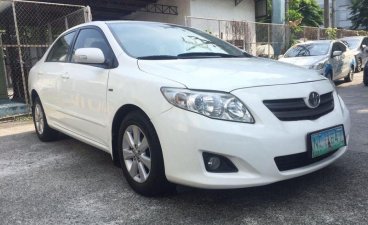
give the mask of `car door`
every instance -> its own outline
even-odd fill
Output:
[[[37,74],[40,86],[38,90],[39,95],[49,122],[51,124],[62,121],[62,116],[60,113],[61,105],[60,98],[57,87],[61,77],[65,75],[68,67],[67,61],[69,53],[71,50],[72,43],[76,33],[76,31],[72,31],[60,37],[54,44],[51,48],[48,54],[44,63],[38,64],[38,70]]]
[[[340,47],[338,43],[339,42],[334,42],[332,46],[331,57],[331,63],[333,71],[333,79],[337,79],[342,76],[343,72],[343,55],[337,56],[333,56],[333,52],[336,51],[341,51]]]
[[[339,77],[340,78],[346,77],[349,73],[354,59],[353,57],[354,57],[352,53],[347,51],[348,50],[347,46],[340,42],[337,42],[337,44],[339,47],[340,51],[342,51],[341,59],[342,61],[342,71]]]
[[[67,75],[60,84],[61,94],[62,92],[63,110],[66,119],[65,124],[69,130],[100,145],[107,146],[107,139],[109,132],[107,131],[106,100],[109,69],[107,64],[93,65],[75,63],[74,58],[74,53],[77,49],[84,48],[100,48],[104,54],[106,60],[111,62],[114,58],[113,53],[103,33],[97,28],[84,28],[80,30],[76,38],[69,64],[67,70]]]

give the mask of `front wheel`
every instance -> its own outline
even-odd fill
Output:
[[[349,74],[344,78],[345,82],[352,82],[354,78],[354,74],[353,69],[350,69],[349,72]]]
[[[363,65],[361,57],[360,59],[359,57],[357,61],[357,65],[355,71],[356,72],[361,72],[363,68]]]
[[[135,111],[127,115],[125,119],[122,121],[119,132],[118,148],[119,150],[119,157],[124,175],[129,184],[136,192],[146,196],[156,196],[171,192],[175,189],[175,185],[168,182],[165,175],[163,156],[159,140],[152,123],[150,121],[145,114],[139,111]]]

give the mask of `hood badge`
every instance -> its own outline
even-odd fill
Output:
[[[308,101],[306,101],[308,107],[314,109],[312,108],[317,108],[320,104],[321,101],[320,96],[317,92],[311,92],[309,95]]]

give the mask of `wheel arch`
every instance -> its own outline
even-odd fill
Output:
[[[38,97],[39,99],[39,96],[36,90],[33,89],[31,92],[30,105],[33,106],[33,104],[36,98]]]

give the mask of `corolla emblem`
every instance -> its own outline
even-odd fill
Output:
[[[320,104],[320,95],[316,92],[311,92],[309,96],[308,102],[309,104],[307,105],[311,108],[317,108]]]

